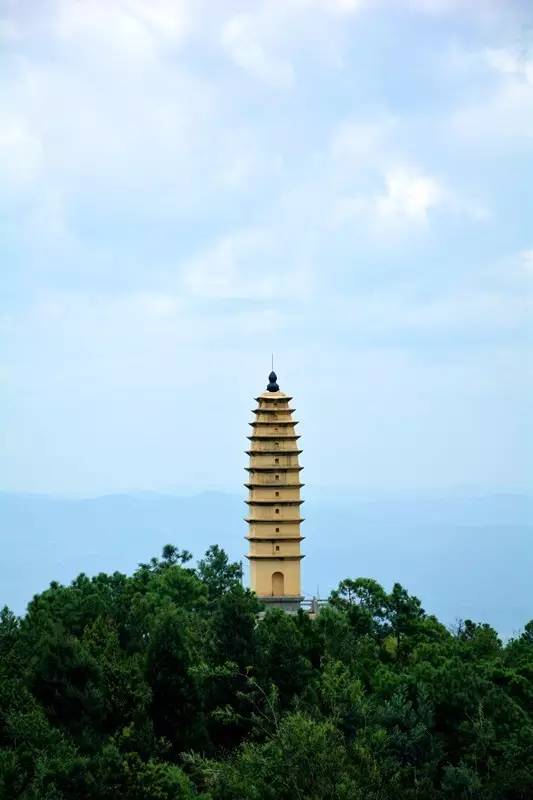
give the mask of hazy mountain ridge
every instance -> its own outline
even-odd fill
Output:
[[[530,583],[533,572],[533,497],[528,495],[496,494],[474,497],[398,497],[391,499],[365,500],[340,496],[309,496],[305,507],[303,585],[305,593],[326,595],[345,576],[372,575],[389,587],[396,579],[420,596],[426,608],[450,623],[462,616],[490,622],[507,636],[533,617]],[[234,559],[244,559],[245,507],[241,496],[209,492],[187,497],[147,493],[117,494],[85,499],[0,493],[0,527],[4,548],[11,556],[0,564],[0,605],[6,603],[20,613],[33,594],[44,589],[52,579],[68,583],[78,572],[131,571],[140,562],[158,554],[165,543],[172,542],[191,551],[198,558],[214,541],[222,545]],[[513,597],[505,595],[508,587],[513,586]]]

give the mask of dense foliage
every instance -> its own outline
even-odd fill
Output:
[[[5,608],[0,617],[0,798],[30,800],[189,800],[343,800],[524,799],[533,797],[533,621],[526,626],[523,634],[504,646],[490,626],[466,621],[451,631],[423,611],[419,601],[397,583],[389,594],[372,579],[344,580],[316,619],[270,611],[258,619],[258,600],[241,586],[239,565],[230,563],[219,547],[211,548],[195,570],[188,566],[190,554],[167,545],[161,558],[140,566],[134,575],[79,576],[69,587],[55,584],[31,601],[26,615],[19,620]]]

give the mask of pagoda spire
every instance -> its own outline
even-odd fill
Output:
[[[298,424],[292,417],[294,409],[290,408],[291,397],[280,391],[276,374],[272,369],[266,390],[256,399],[255,420],[251,423],[250,448],[247,452],[250,458],[247,481],[249,514],[247,518],[249,550],[247,556],[250,562],[250,586],[262,602],[293,613],[297,611],[302,600],[300,566],[302,557],[300,525],[303,521],[300,514],[301,501],[300,492],[303,485],[300,481],[300,474],[298,438],[294,428]]]
[[[279,392],[279,386],[277,382],[277,377],[276,373],[272,370],[269,375],[269,381],[267,387],[267,391],[272,392]]]

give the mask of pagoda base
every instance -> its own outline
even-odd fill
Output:
[[[266,608],[266,610],[273,608],[277,608],[280,610],[290,614],[297,614],[300,609],[303,596],[259,596],[258,594],[257,598]]]

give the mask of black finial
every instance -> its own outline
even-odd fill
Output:
[[[275,392],[279,391],[279,387],[277,383],[277,377],[276,372],[272,371],[269,375],[269,382],[267,386],[267,390],[271,392]]]

